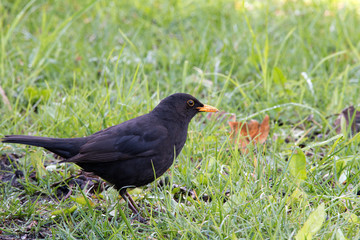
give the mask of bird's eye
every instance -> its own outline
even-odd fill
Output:
[[[187,103],[190,107],[193,107],[194,105],[194,101],[192,100],[188,100]]]

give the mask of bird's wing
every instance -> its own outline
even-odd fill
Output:
[[[79,153],[73,157],[66,160],[63,162],[86,163],[98,163],[118,161],[127,160],[140,157],[147,157],[155,154],[157,149],[159,149],[159,145],[162,144],[168,135],[168,130],[162,126],[151,126],[145,130],[137,129],[127,130],[127,133],[121,129],[109,129],[109,131],[104,131],[99,134],[94,134],[94,137],[82,146]]]

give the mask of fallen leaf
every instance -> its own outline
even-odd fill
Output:
[[[35,220],[31,221],[30,223],[26,228],[27,231],[29,231],[34,227],[38,225],[38,222]]]
[[[349,127],[350,123],[351,125],[351,132],[354,136],[357,132],[360,132],[360,111],[356,111],[354,107],[355,106],[348,106],[350,107],[343,109],[338,118],[334,122],[336,133],[339,134],[342,132],[346,132]]]
[[[313,236],[314,235],[320,230],[322,225],[325,220],[326,215],[324,203],[321,203],[316,210],[315,210],[311,213],[301,229],[299,231],[295,237],[296,240],[311,240]]]
[[[79,62],[80,61],[82,60],[82,57],[78,55],[77,57],[76,55],[75,61]]]
[[[307,197],[307,194],[305,192],[298,188],[297,187],[294,191],[286,201],[286,204],[291,205],[295,205],[293,204],[299,203],[303,201],[306,201]]]
[[[83,196],[79,197],[74,197],[70,196],[70,200],[71,199],[75,202],[82,205],[87,206],[91,205],[89,206],[94,207],[95,205],[95,203],[91,201],[91,200],[84,197]]]
[[[359,217],[355,214],[353,213],[349,213],[348,212],[347,217],[348,222],[358,224],[360,223]]]
[[[229,121],[229,124],[231,128],[231,134],[230,136],[234,143],[234,144],[238,144],[240,149],[243,153],[247,153],[248,151],[246,147],[250,144],[250,142],[258,143],[263,144],[266,140],[269,134],[270,129],[269,122],[269,117],[267,114],[261,124],[258,121],[254,120],[250,120],[250,122],[246,123],[241,122]]]
[[[67,208],[56,210],[52,212],[51,211],[51,215],[55,216],[63,214],[69,214],[73,212],[78,208],[76,207],[78,206],[74,205],[70,208]]]
[[[306,179],[307,179],[306,160],[305,154],[300,150],[302,149],[297,149],[296,151],[291,157],[289,165],[289,170],[291,174],[294,178],[297,183],[300,183]]]
[[[336,232],[336,240],[347,240],[347,239],[342,232],[340,228],[338,228]]]

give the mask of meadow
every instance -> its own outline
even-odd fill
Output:
[[[360,109],[360,3],[356,1],[325,0],[223,1],[211,0],[93,1],[0,0],[0,137],[9,134],[22,134],[64,138],[85,136],[151,111],[160,100],[173,93],[186,92],[221,111],[220,115],[198,114],[190,124],[186,145],[169,171],[156,182],[130,192],[148,220],[146,225],[133,220],[131,212],[112,186],[100,187],[99,191],[75,184],[69,185],[69,179],[75,179],[80,168],[70,164],[57,164],[56,156],[40,148],[0,143],[0,239],[278,239],[360,239],[360,149],[360,116],[350,115],[349,106]],[[270,119],[270,132],[264,144],[249,144],[245,152],[231,137],[230,119],[241,122],[262,121],[267,114]]]

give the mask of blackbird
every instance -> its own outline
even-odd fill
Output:
[[[169,168],[184,146],[187,136],[188,126],[192,118],[199,112],[214,112],[219,111],[214,107],[203,104],[193,96],[183,93],[175,93],[162,100],[151,112],[124,122],[120,124],[107,128],[86,137],[74,138],[56,138],[20,135],[6,135],[1,141],[7,143],[16,143],[42,147],[64,158],[61,162],[69,162],[77,164],[84,170],[88,172],[92,172],[112,184],[117,189],[124,200],[128,202],[129,208],[138,216],[142,219],[135,203],[131,197],[127,192],[127,188],[139,187],[147,184],[159,177]]]

